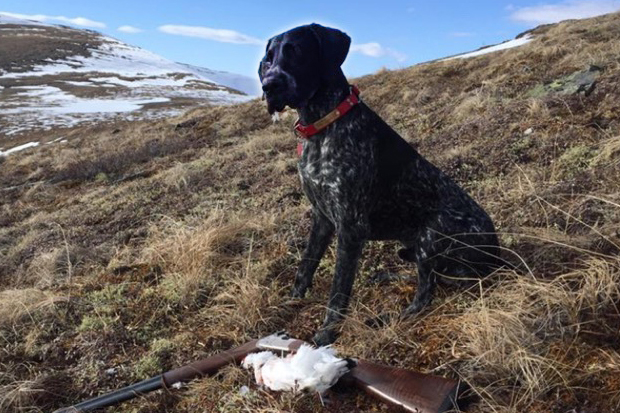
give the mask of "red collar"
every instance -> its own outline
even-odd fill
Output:
[[[294,125],[294,129],[299,137],[304,138],[308,138],[316,134],[343,116],[354,106],[360,102],[359,96],[360,92],[358,88],[354,85],[350,85],[351,92],[349,96],[332,111],[322,118],[310,125],[302,125],[298,119]]]

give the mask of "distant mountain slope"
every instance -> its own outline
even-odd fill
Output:
[[[189,71],[199,76],[204,76],[219,84],[227,86],[253,96],[259,96],[263,93],[258,78],[254,78],[231,73],[229,72],[212,70],[207,68],[181,63],[177,63]]]
[[[49,25],[44,23],[31,20],[20,19],[3,14],[0,14],[0,24],[26,25],[46,26],[50,26]]]
[[[78,124],[122,117],[137,118],[156,118],[173,115],[188,107],[209,104],[229,104],[248,100],[258,93],[256,81],[248,77],[173,62],[149,51],[122,42],[93,31],[39,23],[0,15],[0,109],[4,115],[0,121],[0,135],[10,136],[34,130],[74,126]]]

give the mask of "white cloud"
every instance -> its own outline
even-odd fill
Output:
[[[402,53],[389,48],[386,48],[376,42],[369,42],[371,43],[357,44],[353,44],[350,48],[351,52],[360,53],[367,56],[377,58],[385,56],[389,56],[394,58],[400,62],[406,60],[407,56]]]
[[[171,25],[163,25],[158,28],[159,31],[169,34],[180,35],[185,36],[202,38],[220,42],[240,44],[265,45],[266,41],[243,34],[232,30],[222,29],[216,29],[207,27],[195,26]]]
[[[373,42],[372,43],[358,44],[353,44],[350,48],[352,52],[356,52],[372,57],[379,57],[385,54],[385,51],[379,43]]]
[[[139,33],[143,32],[143,30],[129,25],[124,25],[117,28],[117,30],[121,32],[128,33],[132,34]]]
[[[620,1],[614,0],[570,0],[552,4],[544,4],[536,6],[517,8],[512,9],[511,18],[513,20],[530,24],[542,24],[558,22],[562,20],[587,18],[613,12],[620,10]]]
[[[40,14],[30,15],[0,11],[0,13],[11,17],[19,19],[32,20],[43,22],[52,21],[65,23],[83,27],[101,28],[105,28],[106,24],[86,18],[82,17],[69,18],[64,16],[52,16]]]

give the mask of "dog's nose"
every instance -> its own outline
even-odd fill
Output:
[[[262,90],[267,94],[271,94],[279,92],[283,90],[285,85],[284,84],[284,83],[280,78],[271,78],[265,79],[265,80],[262,85]]]

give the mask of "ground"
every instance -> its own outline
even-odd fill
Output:
[[[308,340],[321,323],[334,265],[333,245],[319,267],[315,287],[307,299],[292,301],[287,297],[309,229],[309,206],[300,189],[296,169],[296,142],[290,129],[292,114],[274,125],[260,99],[231,107],[203,108],[160,122],[130,122],[77,128],[62,134],[69,141],[36,147],[0,159],[0,358],[0,411],[49,411],[130,384],[169,369],[282,329]],[[394,242],[371,242],[364,251],[350,310],[335,347],[340,354],[462,380],[471,386],[473,412],[613,412],[620,407],[620,284],[620,102],[620,14],[534,29],[531,41],[523,46],[476,57],[420,65],[397,71],[385,71],[353,80],[362,89],[362,98],[427,158],[451,175],[489,212],[498,229],[507,266],[467,291],[440,288],[432,308],[416,319],[396,320],[381,328],[369,328],[364,321],[382,312],[399,312],[414,295],[416,284],[404,281],[381,287],[368,285],[368,277],[380,270],[415,274],[415,269],[398,260]],[[231,365],[212,378],[195,381],[182,389],[155,393],[124,404],[118,411],[146,412],[253,411],[390,411],[391,407],[351,389],[331,395],[324,408],[317,395],[272,393],[255,387],[250,373]],[[569,92],[542,87],[590,70],[593,65],[601,69],[592,88]],[[252,389],[245,397],[238,392],[243,384]]]

